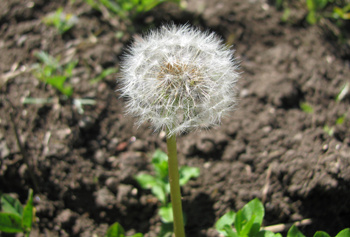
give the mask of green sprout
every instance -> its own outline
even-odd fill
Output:
[[[162,204],[165,207],[168,203],[168,196],[170,193],[169,177],[168,166],[168,155],[160,150],[156,150],[152,158],[152,164],[155,172],[154,176],[147,174],[140,174],[134,177],[136,180],[143,189],[151,189],[152,192]],[[183,166],[179,168],[180,180],[180,186],[184,186],[191,178],[196,178],[199,176],[200,172],[199,168],[195,167]]]
[[[64,85],[67,79],[72,76],[72,72],[76,65],[77,65],[78,61],[72,61],[62,66],[59,62],[58,58],[55,58],[43,51],[35,52],[35,56],[43,63],[39,64],[35,64],[34,67],[33,75],[41,81],[45,83],[49,84],[55,88],[68,97],[72,96],[73,90],[70,85]]]
[[[328,4],[329,0],[308,0],[306,1],[308,10],[309,11],[307,16],[306,19],[308,23],[312,25],[317,23],[321,18],[322,17],[320,13],[326,6]]]
[[[56,12],[50,14],[43,18],[43,21],[46,25],[53,26],[57,29],[60,34],[63,34],[70,29],[75,25],[76,25],[78,21],[78,17],[72,14],[67,13],[69,14],[64,13],[62,8],[58,8],[56,11]]]
[[[163,224],[160,236],[164,236],[168,233],[172,231],[173,215],[172,205],[168,199],[170,192],[169,173],[168,166],[169,166],[167,154],[160,150],[156,150],[152,158],[152,163],[155,174],[154,176],[147,174],[140,174],[135,177],[136,180],[143,189],[151,189],[152,194],[160,201],[162,205],[160,208],[158,213],[162,220]],[[191,178],[197,178],[200,173],[200,169],[196,167],[181,166],[179,169],[179,175],[180,177],[179,182],[180,186],[184,186]]]
[[[342,100],[346,97],[349,92],[350,87],[349,84],[350,83],[346,83],[341,89],[337,96],[336,97],[336,101],[338,102]]]
[[[27,204],[23,207],[19,200],[10,196],[10,195],[0,193],[0,231],[7,233],[17,233],[24,232],[26,237],[29,237],[32,227],[33,220],[35,215],[35,209],[33,206],[33,190],[30,188],[28,197]]]
[[[347,5],[341,8],[342,7],[337,7],[337,6],[333,8],[333,15],[332,15],[334,19],[340,19],[338,18],[345,20],[350,20],[350,4],[347,4]]]
[[[335,126],[331,126],[325,125],[323,128],[323,129],[329,136],[333,136],[334,134],[334,130]],[[346,118],[346,114],[343,114],[343,115],[337,118],[335,122],[335,125],[341,125],[345,122]]]
[[[180,0],[83,0],[89,5],[96,10],[101,11],[102,8],[106,8],[111,14],[116,15],[125,20],[126,19],[130,17],[133,18],[137,16],[139,14],[143,12],[146,12],[152,9],[162,2],[170,1],[175,3],[180,4]]]
[[[270,230],[272,226],[268,227],[261,227],[265,213],[264,207],[260,200],[256,198],[251,201],[247,203],[244,207],[237,212],[231,210],[221,217],[215,224],[215,228],[221,235],[229,237],[282,237],[281,233],[275,233]],[[287,233],[287,237],[305,237],[297,228],[296,224],[291,224],[291,226]],[[339,232],[335,237],[350,237],[350,227]],[[313,237],[330,237],[326,232],[322,231],[317,231]],[[277,229],[276,226],[281,226],[276,224],[274,229]],[[285,231],[282,227],[281,231]]]
[[[112,67],[108,68],[104,70],[96,77],[90,80],[90,82],[89,82],[91,85],[96,83],[102,80],[109,75],[114,73],[118,72],[118,68],[117,68]]]
[[[314,108],[308,103],[307,102],[303,102],[301,103],[300,104],[300,108],[306,113],[312,113],[314,112]]]
[[[122,226],[117,222],[115,223],[109,227],[105,236],[106,237],[125,237],[125,232]],[[137,233],[131,236],[129,237],[143,237],[143,234],[139,233]]]

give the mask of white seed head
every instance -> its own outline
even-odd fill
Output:
[[[168,129],[168,136],[202,128],[206,128],[219,124],[223,116],[234,109],[236,102],[236,83],[239,76],[237,70],[238,66],[233,55],[234,51],[230,49],[213,33],[203,32],[188,25],[178,26],[172,25],[164,26],[157,30],[150,31],[144,38],[136,39],[134,43],[129,49],[121,65],[121,95],[127,98],[127,113],[139,118],[138,125],[150,121],[155,131]]]

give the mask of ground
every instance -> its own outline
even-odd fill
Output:
[[[134,19],[132,31],[125,25],[94,10],[83,1],[3,0],[0,11],[0,74],[1,78],[0,123],[0,186],[3,193],[16,193],[22,202],[26,200],[29,187],[34,189],[37,220],[31,236],[103,236],[110,224],[119,221],[129,234],[140,232],[152,237],[160,231],[160,220],[157,214],[159,204],[149,191],[140,189],[133,177],[140,172],[152,173],[150,158],[155,149],[166,150],[164,134],[154,134],[146,123],[139,128],[134,126],[135,120],[124,115],[124,102],[118,93],[117,72],[94,84],[88,82],[108,67],[118,67],[122,53],[134,36],[143,34],[148,27],[171,21],[177,24],[188,23],[216,32],[235,49],[235,56],[241,63],[241,78],[239,82],[239,104],[236,111],[222,121],[222,125],[207,131],[191,133],[178,137],[179,164],[200,167],[200,177],[191,181],[182,189],[184,210],[187,215],[186,236],[219,236],[213,228],[215,221],[229,210],[237,210],[256,196],[263,201],[266,211],[264,225],[293,222],[307,218],[312,218],[312,224],[299,229],[310,237],[317,230],[323,230],[333,235],[350,224],[350,99],[347,94],[340,102],[336,99],[343,86],[349,83],[350,66],[348,49],[331,36],[333,32],[321,24],[310,26],[305,21],[306,11],[291,11],[290,20],[284,23],[280,20],[284,12],[276,10],[273,1],[188,0],[186,8],[182,10],[174,4],[164,4]],[[37,80],[31,72],[31,65],[38,62],[33,53],[42,50],[66,60],[77,59],[78,63],[70,80],[74,89],[73,98],[89,98],[95,100],[96,104],[83,107],[85,113],[79,113],[71,99],[65,99],[56,89]],[[55,28],[42,23],[41,18],[60,7],[80,17],[78,24],[62,36]],[[54,98],[54,103],[42,104],[22,104],[23,97]],[[18,133],[30,165],[29,169],[16,141],[14,128]],[[313,113],[308,113],[300,108],[303,102],[313,107]],[[346,119],[341,125],[335,122],[344,114]],[[333,134],[324,131],[326,125],[333,129]]]

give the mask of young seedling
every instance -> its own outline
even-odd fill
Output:
[[[263,205],[260,200],[254,199],[246,204],[244,207],[237,212],[231,211],[228,212],[224,215],[216,222],[215,227],[216,229],[221,235],[229,237],[282,237],[281,233],[275,233],[268,229],[274,229],[278,231],[286,231],[287,229],[278,227],[291,226],[287,233],[287,237],[305,237],[298,229],[296,225],[299,224],[301,226],[302,222],[295,224],[278,225],[266,227],[261,227],[262,223],[265,212]],[[335,237],[350,237],[350,227],[339,232]],[[331,237],[325,232],[321,231],[317,231],[313,237]],[[304,223],[309,224],[311,221],[304,221]]]
[[[72,76],[72,72],[76,65],[77,65],[78,61],[71,61],[65,65],[61,65],[58,59],[53,57],[45,52],[41,51],[35,53],[35,56],[43,63],[39,64],[35,64],[34,67],[33,75],[43,82],[49,84],[55,88],[68,97],[72,95],[73,91],[72,86],[64,84],[67,79]]]
[[[324,9],[328,3],[330,1],[328,0],[306,0],[308,11],[309,11],[307,16],[306,19],[308,23],[312,25],[317,23],[320,19],[321,18],[321,14],[320,11]]]
[[[103,11],[103,8],[107,9],[112,15],[115,15],[119,17],[124,20],[128,19],[129,18],[134,18],[139,14],[143,12],[146,12],[152,9],[159,4],[166,1],[170,2],[174,2],[178,4],[180,4],[180,0],[83,0],[89,5],[96,10],[101,11]]]
[[[306,113],[310,113],[311,115],[314,111],[314,108],[308,103],[306,102],[302,102],[301,104],[300,102],[300,108]]]
[[[59,34],[63,34],[70,29],[75,25],[76,25],[78,21],[78,17],[72,14],[68,14],[64,13],[62,8],[58,8],[56,11],[56,12],[50,14],[43,18],[43,21],[46,25],[53,26],[58,30]]]
[[[9,195],[0,193],[0,231],[7,233],[18,233],[23,232],[26,237],[29,237],[32,227],[33,220],[35,216],[35,210],[33,204],[33,190],[30,189],[28,197],[27,204],[23,207],[19,200],[14,198]]]
[[[173,231],[172,227],[173,219],[173,214],[171,202],[170,203],[168,197],[170,193],[170,188],[168,166],[168,155],[160,150],[156,150],[152,158],[152,163],[155,174],[154,176],[147,174],[140,174],[134,177],[136,180],[143,189],[151,189],[152,194],[160,201],[162,205],[160,208],[158,213],[161,219],[163,224],[162,229],[160,236],[165,236],[165,234]],[[191,178],[197,178],[200,173],[200,169],[196,167],[181,166],[179,169],[179,175],[180,179],[179,182],[181,187],[187,183]]]
[[[125,237],[125,232],[123,227],[117,222],[115,223],[109,227],[105,236],[106,237]],[[129,237],[143,237],[143,234],[139,233],[138,233],[131,236]]]

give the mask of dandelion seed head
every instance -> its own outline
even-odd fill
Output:
[[[121,95],[127,98],[126,107],[127,114],[138,117],[138,126],[148,120],[152,125],[155,131],[168,130],[168,135],[179,134],[193,130],[210,127],[220,124],[222,118],[235,108],[236,102],[236,82],[240,75],[237,71],[238,65],[233,55],[234,51],[224,45],[222,40],[213,33],[203,32],[188,25],[177,26],[173,24],[150,32],[145,36],[136,40],[125,55],[121,67]]]

